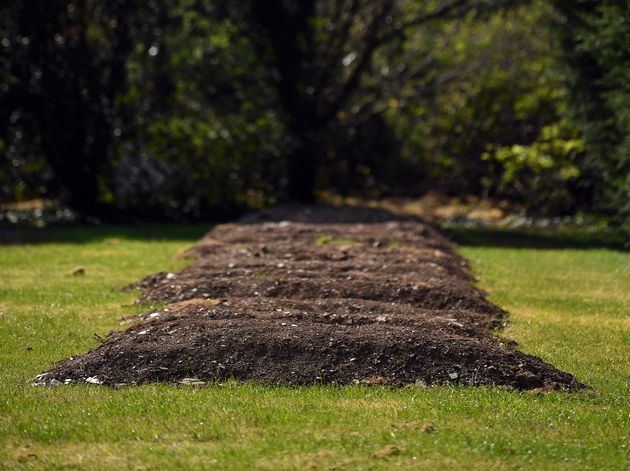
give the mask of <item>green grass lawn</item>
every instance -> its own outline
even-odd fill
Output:
[[[452,387],[388,389],[376,387],[331,387],[291,388],[229,383],[204,387],[156,385],[118,389],[97,386],[31,387],[28,380],[64,358],[97,346],[97,337],[120,327],[119,319],[137,312],[133,292],[120,292],[118,288],[152,272],[182,268],[181,253],[209,228],[198,226],[136,228],[69,228],[22,235],[26,243],[0,246],[0,469],[253,469],[630,469],[630,254],[556,239],[556,243],[511,243],[495,235],[474,233],[460,251],[471,260],[490,298],[511,312],[511,324],[503,334],[519,342],[522,350],[542,357],[594,387],[596,393],[555,393],[539,395],[491,388]],[[86,268],[83,276],[69,275],[78,266]]]

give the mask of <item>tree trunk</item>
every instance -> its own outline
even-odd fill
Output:
[[[57,103],[56,110],[40,121],[42,146],[46,153],[46,157],[57,179],[61,184],[64,202],[81,215],[101,218],[105,216],[105,207],[100,200],[101,192],[99,180],[106,168],[109,155],[111,133],[105,119],[100,111],[93,113],[75,102],[70,107]]]
[[[290,201],[301,203],[313,203],[315,200],[315,194],[318,165],[318,148],[308,146],[300,146],[289,156],[288,167],[288,196]]]

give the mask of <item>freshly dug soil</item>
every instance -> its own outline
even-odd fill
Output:
[[[488,301],[483,292],[474,287],[467,263],[454,252],[454,245],[426,222],[376,209],[320,206],[277,207],[246,216],[236,223],[216,227],[190,251],[195,261],[179,273],[157,273],[133,285],[141,291],[140,301],[166,301],[164,309],[141,316],[125,331],[112,333],[100,346],[86,354],[70,358],[35,379],[35,383],[52,384],[84,381],[101,384],[135,384],[163,381],[197,384],[233,378],[274,384],[357,383],[392,385],[461,383],[502,385],[520,389],[576,389],[585,387],[572,376],[535,357],[516,351],[513,343],[494,336],[490,331],[504,325],[505,312]]]

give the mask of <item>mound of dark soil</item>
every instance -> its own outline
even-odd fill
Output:
[[[162,310],[140,317],[128,330],[112,333],[100,346],[87,354],[70,358],[36,379],[38,383],[88,382],[110,384],[136,384],[159,381],[198,383],[232,378],[277,384],[358,383],[398,385],[459,383],[504,385],[520,389],[572,389],[584,387],[572,377],[535,357],[518,352],[511,343],[491,335],[491,329],[502,326],[505,312],[488,301],[483,293],[472,285],[470,271],[465,261],[453,252],[453,245],[434,228],[419,220],[369,208],[307,207],[283,207],[254,213],[233,224],[218,226],[193,249],[194,263],[178,273],[157,273],[137,283],[142,300],[169,302]]]

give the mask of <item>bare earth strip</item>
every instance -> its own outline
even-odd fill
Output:
[[[148,277],[134,285],[141,290],[140,301],[163,301],[169,304],[158,312],[148,313],[126,331],[112,333],[100,346],[86,354],[70,358],[36,379],[36,383],[51,384],[85,381],[102,384],[137,384],[160,381],[195,383],[218,381],[230,378],[275,384],[352,383],[400,385],[411,384],[491,384],[523,389],[584,389],[574,377],[532,356],[519,352],[512,343],[492,335],[492,329],[502,327],[506,313],[486,299],[485,294],[475,287],[466,261],[454,252],[454,246],[433,227],[421,220],[376,209],[320,206],[277,207],[255,213],[231,224],[219,225],[191,250],[195,262],[177,274],[159,273]]]

